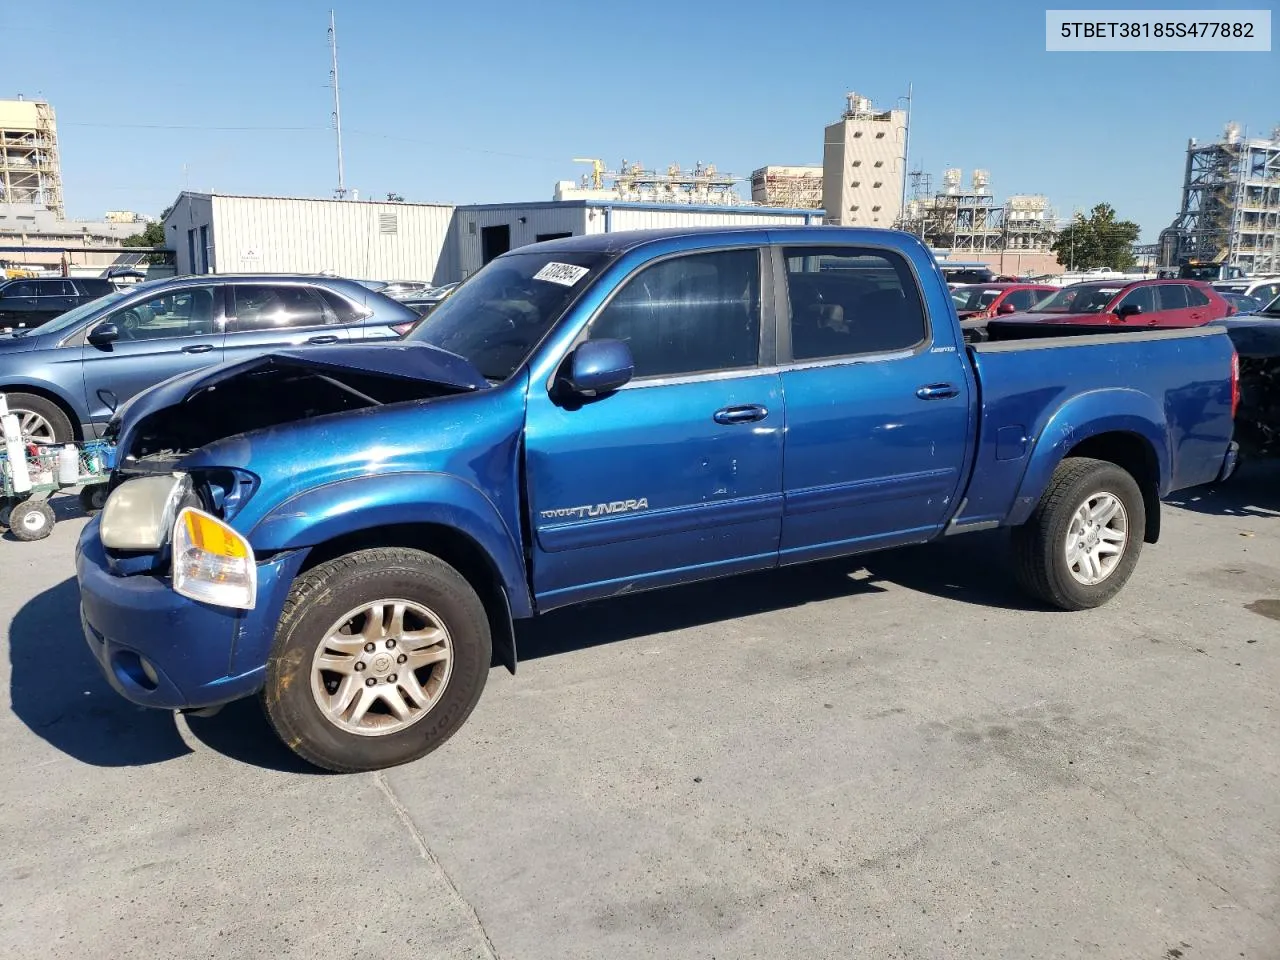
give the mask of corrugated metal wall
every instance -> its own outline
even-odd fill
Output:
[[[316,273],[327,270],[356,279],[436,279],[454,210],[453,206],[275,198],[214,196],[213,215],[216,231],[216,271],[220,273],[247,272],[287,272]]]
[[[694,227],[713,227],[763,225],[767,226],[804,225],[807,218],[802,214],[783,214],[731,212],[685,211],[661,209],[631,208],[621,205],[613,205],[609,228],[613,232],[628,230]],[[604,218],[602,208],[594,220],[589,220],[588,233],[604,232]]]
[[[482,232],[485,227],[508,225],[510,232],[510,249],[534,243],[539,235],[561,233],[579,236],[589,231],[586,224],[587,211],[582,206],[550,207],[525,207],[512,206],[490,209],[460,207],[455,217],[448,251],[442,264],[442,282],[463,279],[482,267]]]
[[[197,267],[192,258],[193,247],[199,258],[200,227],[208,228],[204,235],[208,237],[207,258],[212,268],[216,269],[214,232],[212,226],[212,205],[209,197],[201,194],[183,193],[179,197],[168,217],[163,223],[167,245],[175,251],[176,275],[184,275],[197,272]]]

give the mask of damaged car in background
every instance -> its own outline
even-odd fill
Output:
[[[1160,530],[1160,499],[1174,490],[1230,476],[1236,460],[1230,433],[1236,386],[1231,342],[1220,327],[966,345],[948,286],[927,247],[911,235],[883,230],[796,227],[611,233],[538,243],[496,257],[395,344],[281,350],[180,376],[135,397],[109,425],[118,453],[107,504],[80,536],[76,556],[84,634],[109,683],[134,703],[198,711],[256,694],[280,739],[306,760],[333,771],[369,770],[410,761],[444,744],[476,706],[493,662],[517,668],[513,621],[591,599],[1010,526],[1019,583],[1043,604],[1072,611],[1099,606],[1119,592]]]

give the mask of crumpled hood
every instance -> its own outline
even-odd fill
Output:
[[[490,384],[467,359],[424,343],[403,342],[384,345],[327,345],[267,353],[246,359],[208,367],[172,378],[132,398],[117,413],[118,418],[132,423],[164,408],[179,405],[203,390],[248,372],[274,367],[338,374],[344,371],[432,384],[461,391],[486,389]]]

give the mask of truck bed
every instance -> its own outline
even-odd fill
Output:
[[[1109,418],[1116,432],[1146,435],[1142,422],[1164,424],[1166,438],[1148,438],[1156,450],[1171,450],[1171,463],[1157,465],[1161,475],[1161,491],[1214,481],[1222,463],[1223,437],[1231,436],[1231,385],[1216,373],[1230,367],[1233,346],[1221,326],[1139,331],[1098,328],[1075,328],[1061,336],[1042,336],[1045,324],[1035,324],[1034,339],[1011,339],[967,345],[979,386],[978,449],[966,499],[952,524],[957,530],[995,522],[1022,523],[1035,503],[1015,503],[1039,446],[1075,447],[1075,425],[1088,419]]]

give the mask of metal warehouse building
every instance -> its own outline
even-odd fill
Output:
[[[316,273],[327,271],[352,278],[431,279],[436,275],[454,211],[453,205],[243,196],[183,192],[163,223],[168,246],[175,251],[178,274],[283,272]]]
[[[821,210],[598,200],[579,200],[461,206],[429,204],[237,196],[183,192],[164,223],[168,245],[175,250],[178,273],[286,272],[315,273],[327,271],[359,279],[420,279],[443,283],[465,278],[498,255],[516,247],[554,238],[637,229],[747,225],[798,225],[822,223]]]
[[[465,278],[499,254],[526,244],[564,237],[642,229],[747,225],[801,225],[822,223],[822,211],[763,207],[596,200],[572,200],[528,203],[461,206],[456,211],[445,266],[452,279]]]

